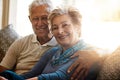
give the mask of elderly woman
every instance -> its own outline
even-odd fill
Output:
[[[23,75],[19,76],[14,73],[10,71],[6,71],[1,74],[7,78],[9,77],[4,75],[10,75],[9,78],[9,79],[12,78],[12,80],[25,80],[23,79],[32,80],[70,80],[70,79],[72,72],[71,73],[67,73],[67,70],[72,63],[78,58],[77,56],[73,58],[71,58],[72,55],[76,53],[79,53],[79,57],[80,55],[84,61],[88,60],[83,56],[91,57],[91,61],[94,60],[94,62],[98,60],[99,56],[95,53],[93,53],[94,48],[87,44],[81,39],[80,40],[81,32],[81,21],[82,17],[78,10],[74,8],[70,8],[71,7],[67,8],[60,8],[53,10],[51,14],[49,16],[49,22],[51,26],[51,31],[54,36],[59,44],[59,45],[53,48],[46,52],[35,66],[31,71]],[[93,64],[92,67],[89,71],[87,76],[86,76],[84,80],[94,80],[96,77],[96,70],[97,72],[96,66],[95,68]],[[83,53],[81,53],[81,52],[84,51],[88,51]],[[80,78],[79,78],[80,80],[82,79]],[[91,52],[92,50],[92,54]]]

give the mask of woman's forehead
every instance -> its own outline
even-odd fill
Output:
[[[65,14],[62,15],[56,16],[55,16],[52,21],[53,23],[60,22],[71,22],[71,19],[69,15]]]

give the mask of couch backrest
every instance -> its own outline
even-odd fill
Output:
[[[0,63],[3,57],[4,57],[6,52],[11,44],[18,38],[20,37],[17,33],[13,28],[13,25],[11,24],[5,27],[5,28],[0,30]]]

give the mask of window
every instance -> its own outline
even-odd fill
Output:
[[[29,34],[33,33],[32,28],[32,26],[29,20],[28,15],[29,15],[28,12],[29,14],[28,10],[29,4],[34,0],[17,0],[17,15],[16,20],[17,18],[16,22],[16,26],[18,27],[15,27],[16,31],[22,36],[25,36]]]

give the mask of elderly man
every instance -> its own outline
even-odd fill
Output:
[[[57,44],[55,39],[53,37],[49,30],[47,19],[48,15],[51,11],[52,9],[52,5],[50,1],[51,0],[34,0],[29,7],[29,19],[32,25],[32,26],[34,33],[34,34],[29,35],[20,39],[15,41],[10,47],[5,56],[0,64],[0,72],[1,72],[7,69],[8,70],[13,70],[18,74],[22,74],[29,71],[35,64],[39,60],[43,53],[49,49]]]

